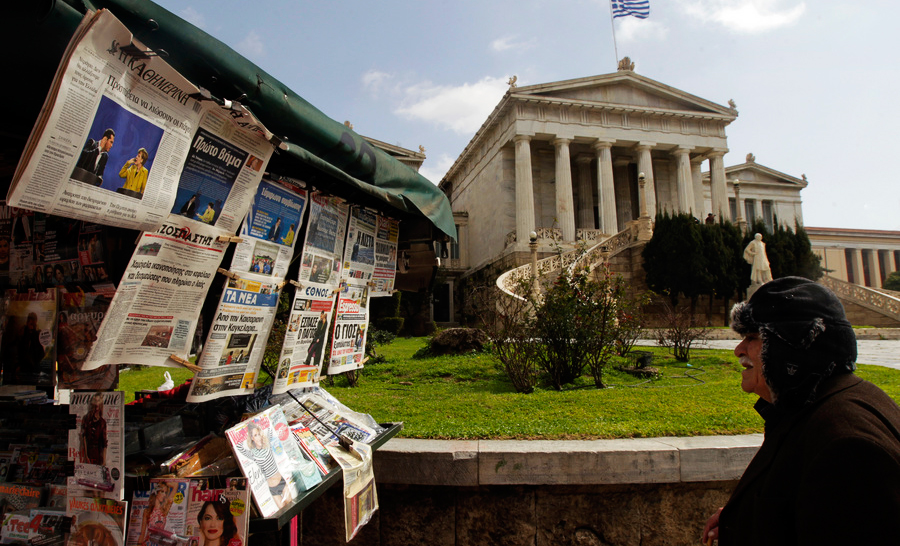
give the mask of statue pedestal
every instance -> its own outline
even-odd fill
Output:
[[[762,286],[762,283],[755,282],[751,282],[751,283],[747,289],[747,292],[746,299],[749,300],[755,292],[756,290]]]

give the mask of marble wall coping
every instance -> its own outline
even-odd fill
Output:
[[[763,434],[736,436],[714,436],[571,441],[426,440],[394,438],[376,451],[374,464],[376,483],[443,486],[636,484],[723,481],[738,479],[762,443]]]

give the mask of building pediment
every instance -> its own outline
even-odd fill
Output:
[[[752,160],[742,164],[728,167],[725,170],[728,181],[739,180],[741,184],[770,185],[786,186],[795,187],[800,189],[804,188],[808,185],[808,181],[804,178],[798,178],[759,164]],[[708,173],[703,173],[704,178],[708,178]]]
[[[512,91],[517,98],[555,100],[595,107],[603,107],[620,108],[688,114],[693,113],[703,116],[722,116],[732,120],[737,117],[736,109],[714,103],[629,71],[620,71],[615,73],[537,85],[520,87]]]

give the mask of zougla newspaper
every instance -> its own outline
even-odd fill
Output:
[[[225,107],[204,99],[201,91],[135,39],[129,30],[107,10],[88,13],[70,41],[12,181],[8,196],[8,205],[92,222],[102,218],[103,224],[155,232],[172,213],[234,233],[244,215],[274,148],[268,142],[272,135],[240,104],[227,102]]]

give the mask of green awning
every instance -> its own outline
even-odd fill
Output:
[[[291,163],[303,164],[304,172],[312,169],[347,187],[348,193],[386,204],[404,213],[427,217],[440,231],[456,239],[456,231],[449,202],[437,186],[386,153],[372,146],[349,128],[325,115],[282,83],[220,41],[149,0],[84,0],[88,8],[107,9],[129,28],[136,38],[153,50],[166,50],[166,61],[194,84],[207,90],[217,99],[239,100],[272,132],[288,144],[288,151],[280,150],[269,166],[290,170]],[[54,13],[46,19],[45,26],[52,26],[56,40],[68,40],[82,16],[70,6],[57,1]],[[278,170],[278,174],[302,178],[303,174]],[[62,21],[71,22],[69,34],[59,31],[67,26]]]

